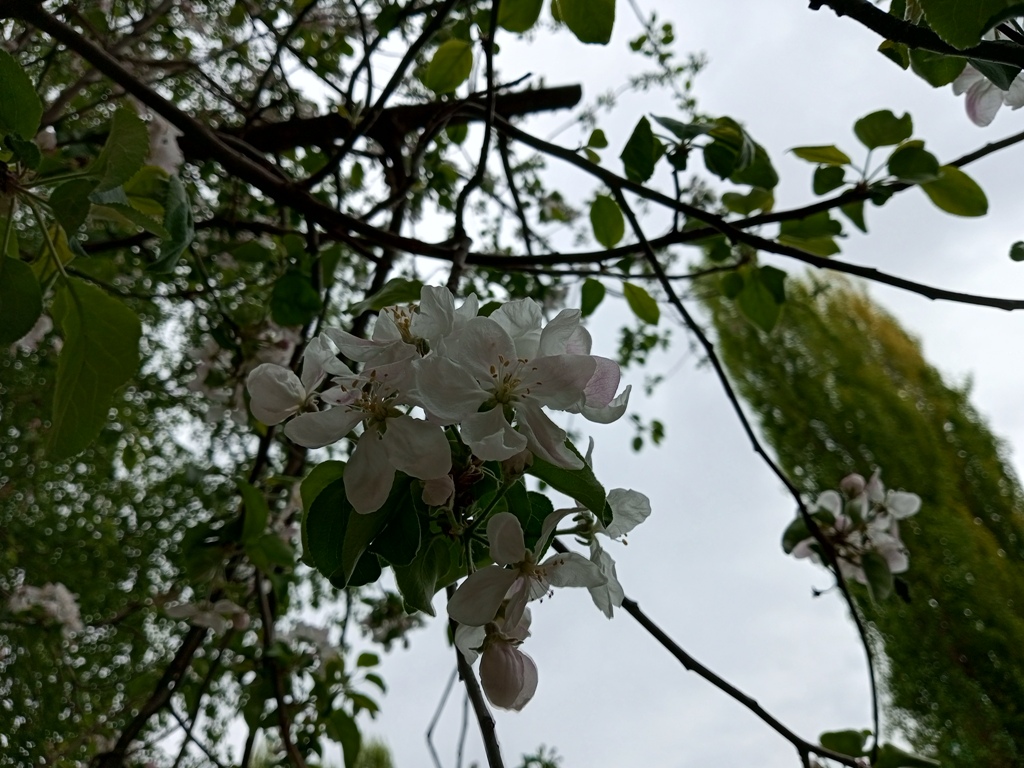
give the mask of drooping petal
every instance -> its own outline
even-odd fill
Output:
[[[898,519],[903,519],[915,515],[920,510],[921,504],[921,499],[917,494],[898,491],[889,491],[886,498],[886,506],[892,516]]]
[[[285,427],[285,433],[291,441],[308,448],[319,448],[339,441],[352,431],[356,425],[360,423],[365,416],[363,412],[341,406],[322,411],[301,414],[289,422]]]
[[[455,631],[454,638],[455,645],[462,653],[468,664],[472,665],[478,657],[486,636],[484,627],[459,624]]]
[[[652,510],[650,500],[642,493],[629,489],[613,489],[607,493],[607,501],[613,512],[612,522],[606,527],[605,532],[610,538],[617,539],[631,531],[650,516]]]
[[[604,585],[588,588],[592,599],[595,604],[608,618],[613,618],[614,607],[620,607],[624,598],[624,592],[618,580],[613,558],[594,541],[591,545],[591,560],[599,569],[607,581]]]
[[[558,355],[532,359],[520,370],[521,385],[516,391],[529,393],[529,397],[540,404],[556,410],[566,410],[576,406],[585,399],[586,388],[594,376],[597,366],[597,358],[586,355]]]
[[[605,407],[592,407],[585,405],[580,409],[580,413],[588,420],[595,423],[604,424],[612,423],[622,417],[626,411],[631,390],[631,385],[627,385],[627,387]]]
[[[1003,92],[991,82],[986,80],[977,83],[967,90],[965,104],[969,119],[977,125],[983,127],[991,123],[1003,103]]]
[[[247,388],[251,397],[250,408],[254,416],[262,423],[271,426],[278,424],[299,411],[304,405],[307,394],[300,380],[289,368],[269,363],[265,363],[256,367],[247,377]]]
[[[599,356],[591,356],[596,364],[595,372],[585,387],[585,405],[596,408],[607,407],[615,397],[621,377],[620,367],[615,361]]]
[[[473,413],[462,420],[461,429],[461,437],[477,457],[485,461],[501,461],[513,457],[527,447],[527,437],[513,429],[505,418],[502,408],[496,407],[481,413]]]
[[[598,566],[580,554],[574,552],[553,554],[540,566],[547,581],[553,587],[599,587],[608,581]]]
[[[503,568],[496,565],[491,565],[474,572],[463,582],[448,602],[447,610],[450,617],[459,623],[471,626],[482,626],[493,620],[506,594],[518,577],[518,571]]]
[[[480,668],[481,684],[488,699],[493,706],[505,709],[521,710],[535,693],[538,678],[536,665],[531,658],[517,648],[514,643],[492,636],[487,643],[482,656]]]
[[[452,465],[449,445],[443,429],[437,425],[413,418],[407,415],[401,415],[387,420],[386,430],[382,438],[388,459],[395,468],[413,477],[425,480],[441,477],[447,477]]]
[[[394,481],[394,468],[388,460],[386,448],[378,432],[373,428],[363,433],[356,444],[345,470],[343,477],[347,498],[357,513],[368,514],[378,510],[388,498]]]
[[[542,597],[548,590],[548,584],[533,578],[527,578],[520,570],[520,575],[513,583],[506,594],[506,598],[504,614],[504,623],[513,627],[521,624],[528,610],[527,605],[528,601]]]
[[[420,406],[446,423],[455,423],[476,412],[489,396],[472,375],[465,369],[453,361],[443,357],[432,356],[419,362],[416,366],[416,384],[412,399]]]
[[[987,82],[987,79],[979,71],[969,64],[964,67],[961,73],[952,84],[952,89],[955,95],[960,96],[975,85],[979,83]]]
[[[525,561],[526,553],[523,530],[519,520],[513,514],[506,512],[501,512],[492,516],[487,522],[487,536],[490,547],[490,553],[493,560],[500,565],[511,565]]]
[[[517,423],[521,432],[525,435],[524,444],[537,456],[548,462],[567,469],[582,469],[584,465],[582,460],[564,445],[568,435],[560,428],[533,402],[523,401],[517,410]]]

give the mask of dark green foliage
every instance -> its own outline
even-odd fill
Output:
[[[957,768],[1019,766],[1024,760],[1024,596],[1024,496],[1000,444],[971,405],[967,389],[949,385],[921,356],[919,345],[891,317],[850,286],[812,287],[790,285],[788,309],[769,343],[727,301],[709,301],[718,331],[720,351],[742,394],[759,414],[763,430],[786,471],[808,494],[834,487],[846,473],[882,467],[885,484],[918,492],[924,502],[919,515],[905,522],[900,530],[910,552],[910,570],[902,576],[909,588],[909,603],[893,597],[874,606],[861,589],[856,598],[888,658],[883,674],[891,702],[890,712],[920,750],[935,749],[943,763]]]

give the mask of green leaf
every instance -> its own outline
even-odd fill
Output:
[[[0,254],[0,345],[5,345],[17,341],[30,332],[42,313],[42,293],[40,285],[30,266],[20,260]],[[7,224],[2,219],[0,224]]]
[[[322,309],[322,302],[318,291],[313,287],[310,277],[296,270],[290,270],[275,281],[270,300],[270,309],[273,320],[281,326],[302,326],[312,321]]]
[[[623,285],[623,293],[630,308],[641,321],[655,326],[660,320],[660,309],[657,303],[643,287],[625,281]]]
[[[543,0],[503,0],[499,8],[498,23],[502,28],[515,33],[524,33],[535,25],[539,17],[543,4]]]
[[[12,153],[12,160],[19,163],[28,168],[34,170],[38,168],[42,160],[42,154],[39,148],[33,140],[26,139],[22,139],[17,136],[12,134],[5,137],[4,144],[9,148]]]
[[[149,135],[144,121],[130,108],[119,108],[113,115],[107,140],[90,170],[92,174],[100,179],[96,192],[102,192],[122,185],[133,177],[143,166],[145,160],[149,153]]]
[[[880,746],[874,768],[937,768],[941,765],[939,761],[905,752],[892,744],[884,744]]]
[[[824,145],[822,146],[807,146],[794,148],[790,151],[799,158],[815,164],[839,166],[851,164],[851,159],[843,152],[833,145]]]
[[[731,300],[736,298],[742,290],[745,282],[743,276],[737,272],[728,272],[721,276],[719,283],[721,292],[723,296]]]
[[[894,587],[893,575],[886,560],[879,553],[872,551],[868,551],[861,555],[861,565],[866,577],[869,594],[875,603],[881,603],[892,594]]]
[[[839,211],[856,226],[861,231],[866,233],[867,231],[864,215],[864,201],[860,200],[842,205]]]
[[[410,494],[405,497],[406,503],[397,505],[384,528],[368,548],[392,565],[409,565],[415,558],[421,546],[421,527],[415,504],[416,500],[410,488]]]
[[[571,497],[596,514],[606,524],[611,522],[610,511],[606,511],[607,504],[605,490],[594,474],[592,468],[586,465],[580,470],[571,470],[558,467],[535,456],[533,463],[525,471],[546,483],[557,491]],[[565,446],[578,456],[578,452],[568,440]]]
[[[463,40],[455,39],[450,39],[441,44],[435,52],[429,64],[423,77],[423,82],[425,86],[436,93],[441,94],[452,92],[469,77],[473,64],[473,55],[472,44]]]
[[[418,280],[413,280],[397,277],[390,280],[376,293],[360,302],[349,307],[348,311],[354,316],[361,314],[366,311],[378,311],[387,306],[419,301],[423,283]]]
[[[915,184],[933,181],[939,178],[939,162],[932,154],[913,142],[909,142],[895,149],[886,162],[889,173],[902,181]]]
[[[256,567],[263,571],[269,576],[278,568],[289,570],[294,566],[294,553],[290,545],[285,542],[277,533],[267,532],[245,545],[245,551]]]
[[[34,83],[8,51],[0,50],[0,81],[3,85],[3,95],[0,99],[0,133],[17,135],[26,140],[32,139],[38,131],[43,110],[43,106]]]
[[[552,0],[552,9],[582,43],[605,45],[610,41],[615,19],[615,0]]]
[[[786,300],[785,281],[789,275],[785,271],[771,266],[763,266],[759,268],[759,278],[775,299],[779,304],[783,304]]]
[[[457,551],[452,551],[457,543],[441,537],[435,537],[422,547],[413,562],[406,566],[397,566],[393,568],[398,588],[406,604],[411,608],[422,611],[432,616],[436,615],[431,601],[439,586],[439,580],[451,569],[453,561],[457,559]]]
[[[797,544],[811,537],[810,531],[805,521],[802,516],[797,516],[790,524],[783,533],[782,540],[782,548],[786,554],[791,554]]]
[[[1024,261],[1024,241],[1016,241],[1011,247],[1009,256],[1012,260],[1017,262]]]
[[[684,123],[673,118],[666,117],[652,116],[657,123],[671,132],[682,141],[688,141],[698,136],[708,134],[715,126],[705,123]]]
[[[1010,90],[1013,82],[1021,72],[1021,67],[1012,66],[1007,64],[986,61],[975,59],[968,59],[968,63],[977,70],[1001,90],[1006,91]]]
[[[64,343],[58,362],[49,448],[53,458],[67,458],[84,450],[106,424],[114,393],[135,374],[139,366],[139,342],[141,335],[141,324],[137,315],[122,303],[91,284],[69,278],[57,294],[52,311],[55,322],[63,331]]]
[[[269,508],[263,493],[246,481],[239,480],[237,484],[241,493],[244,506],[242,525],[241,541],[243,545],[248,545],[253,543],[263,535],[266,530],[269,517]]]
[[[464,123],[451,123],[445,127],[445,133],[449,140],[454,144],[461,145],[468,136],[468,125]],[[359,183],[358,188],[362,188],[362,183]]]
[[[601,303],[605,295],[606,291],[605,286],[598,280],[591,278],[587,278],[584,282],[581,291],[581,313],[584,318],[591,315]]]
[[[984,192],[976,182],[964,172],[955,167],[947,165],[939,168],[940,175],[937,180],[922,184],[921,188],[936,206],[951,214],[968,217],[984,216],[987,212],[988,206],[987,198]]]
[[[155,262],[151,265],[150,270],[159,273],[171,272],[184,252],[193,241],[195,233],[192,207],[185,188],[178,176],[171,176],[168,180],[166,197],[164,201],[164,216],[163,223],[168,235],[161,244],[159,254]]]
[[[904,70],[908,68],[910,63],[909,50],[906,44],[885,40],[879,46],[877,50]]]
[[[854,125],[854,131],[859,140],[868,148],[872,149],[882,146],[896,145],[909,138],[913,132],[913,125],[911,116],[906,113],[898,119],[890,110],[882,110],[870,114],[856,121]]]
[[[941,87],[952,83],[962,72],[966,63],[963,58],[945,55],[922,49],[909,49],[910,68],[933,87]]]
[[[327,736],[334,741],[341,744],[344,757],[345,768],[357,768],[359,755],[362,748],[361,734],[353,717],[344,711],[337,709],[330,713],[325,722],[325,731]]]
[[[592,205],[590,211],[590,219],[595,239],[606,248],[612,248],[623,238],[625,231],[625,224],[623,216],[618,204],[612,197],[605,195],[598,195]]]
[[[356,666],[361,668],[379,666],[380,660],[379,655],[370,652],[363,652],[357,657]]]
[[[819,741],[822,747],[853,757],[859,757],[867,754],[866,747],[867,741],[871,734],[869,730],[846,730],[821,733]]]
[[[839,166],[821,166],[815,170],[813,177],[812,188],[814,193],[818,195],[823,195],[843,185],[845,178],[845,169]]]
[[[650,123],[646,117],[642,117],[635,127],[620,156],[627,178],[636,182],[645,182],[652,176],[657,162],[664,152],[664,145],[653,134]]]
[[[345,491],[343,479],[339,477],[329,483],[318,492],[311,502],[303,522],[303,538],[307,545],[304,558],[323,574],[328,575],[338,570],[341,565],[341,554],[348,518],[353,512]],[[317,481],[324,479],[330,473],[325,471]]]
[[[769,284],[759,270],[747,272],[742,289],[736,297],[737,304],[744,316],[756,326],[767,333],[774,328],[781,314],[781,310],[784,298],[780,301],[777,295],[778,291],[778,284]]]
[[[920,4],[924,12],[927,23],[936,34],[948,43],[961,50],[978,44],[981,40],[983,33],[1000,20],[1024,12],[1024,4],[1016,0],[972,0],[966,3],[961,0],[920,0]]]
[[[313,502],[319,494],[335,481],[343,477],[345,463],[337,460],[329,460],[320,463],[312,469],[307,477],[301,481],[300,494],[304,509],[309,510]]]
[[[829,256],[841,251],[833,239],[842,233],[842,225],[837,221],[831,218],[828,212],[821,212],[798,220],[785,221],[781,223],[778,241],[821,256]]]
[[[96,182],[86,179],[73,179],[62,184],[54,189],[49,198],[49,202],[53,215],[70,238],[75,237],[88,215],[92,204],[90,200],[90,196],[96,186]]]
[[[761,145],[755,143],[753,158],[749,165],[736,169],[729,178],[733,182],[771,190],[775,188],[779,181],[778,175],[771,162],[767,153]]]
[[[770,211],[774,204],[774,194],[769,190],[754,186],[746,195],[733,192],[728,192],[723,194],[721,199],[723,204],[731,211],[744,216],[748,216],[757,211]]]
[[[593,130],[585,146],[596,149],[603,149],[608,147],[608,141],[604,132],[602,129],[597,128]]]

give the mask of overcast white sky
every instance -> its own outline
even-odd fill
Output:
[[[686,649],[760,702],[808,740],[825,730],[871,726],[864,657],[837,595],[812,599],[811,588],[830,585],[826,573],[783,556],[777,540],[793,514],[792,503],[752,452],[715,379],[687,352],[681,328],[673,351],[655,360],[651,372],[674,372],[650,399],[634,388],[633,409],[666,422],[668,436],[662,447],[635,454],[627,448],[632,432],[628,423],[590,429],[597,441],[595,468],[607,487],[633,487],[651,497],[654,513],[614,554],[625,590]],[[827,11],[810,12],[804,2],[662,2],[663,15],[671,14],[682,51],[706,51],[711,62],[694,89],[703,113],[736,117],[770,152],[782,177],[777,208],[809,203],[811,167],[784,153],[795,145],[836,143],[854,157],[860,148],[851,131],[854,120],[874,110],[911,111],[918,136],[943,160],[1022,129],[1021,113],[1002,112],[988,130],[973,126],[949,88],[935,90],[874,52],[877,36]],[[608,622],[582,590],[563,590],[534,609],[534,635],[525,646],[541,670],[538,694],[522,713],[495,713],[508,766],[542,743],[558,748],[566,767],[641,765],[676,768],[720,765],[796,766],[793,748],[738,704],[682,668],[624,613]],[[1024,266],[1008,260],[1009,244],[1023,238],[1024,200],[1014,190],[1023,149],[1012,149],[968,168],[989,194],[990,214],[981,220],[956,219],[936,210],[919,191],[904,192],[882,209],[868,208],[869,238],[854,233],[844,243],[841,258],[953,289],[1005,296],[1024,296]],[[1018,408],[1018,354],[1015,350],[1024,315],[943,303],[876,285],[870,293],[922,339],[927,358],[956,381],[972,375],[977,406],[1013,446],[1024,441],[1024,422]],[[455,662],[439,621],[412,636],[412,648],[387,655],[382,672],[391,689],[378,719],[364,728],[387,739],[399,768],[430,764],[423,735]],[[499,62],[505,81],[533,71],[551,84],[583,83],[586,98],[620,83],[629,61],[625,42],[639,31],[628,2],[621,0],[615,38],[608,48],[582,46],[566,35],[540,35],[527,46],[506,33]],[[640,113],[669,113],[668,100],[642,95],[624,97],[614,119],[601,119],[613,146],[604,153],[611,168]],[[445,767],[454,767],[464,690],[457,686],[438,729],[436,743]],[[606,303],[592,323],[598,354],[615,355],[614,330],[625,309]],[[471,720],[465,764],[483,758],[479,736]],[[777,266],[794,271],[797,265],[778,258]]]

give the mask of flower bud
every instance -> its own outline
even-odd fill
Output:
[[[481,659],[480,672],[481,683],[488,700],[496,707],[520,711],[532,698],[537,688],[538,674],[536,664],[528,655],[519,650],[516,642],[507,640],[499,634],[492,634],[488,639]]]
[[[843,478],[840,482],[840,490],[849,498],[854,498],[861,495],[864,491],[866,486],[866,482],[864,477],[857,473],[853,473]]]

